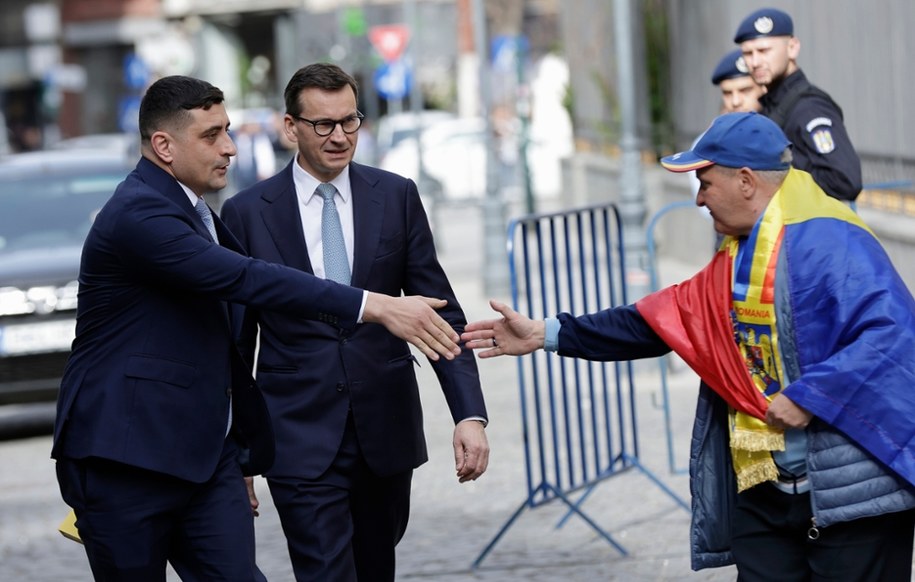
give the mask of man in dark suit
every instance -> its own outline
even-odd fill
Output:
[[[256,323],[261,331],[256,375],[267,401],[277,437],[277,461],[266,476],[283,526],[297,580],[374,581],[395,579],[395,546],[407,528],[412,470],[427,460],[420,399],[413,365],[419,365],[406,343],[374,324],[345,331],[322,323],[249,309],[241,352],[253,358]],[[357,86],[352,77],[333,64],[313,64],[296,71],[285,91],[285,134],[299,146],[296,158],[280,173],[226,201],[222,217],[252,256],[330,278],[340,276],[363,288],[388,295],[417,294],[447,298],[449,304],[439,312],[458,331],[467,323],[436,255],[432,234],[414,182],[403,177],[352,162],[362,117],[357,108]],[[469,351],[451,362],[432,362],[456,424],[453,441],[457,476],[461,482],[478,478],[487,468],[489,449],[484,430],[486,413],[474,356]],[[327,254],[332,243],[322,232],[328,224],[322,214],[328,205],[337,210],[343,242],[339,263]],[[328,199],[318,193],[328,189]]]
[[[160,79],[149,88],[140,106],[141,160],[99,212],[83,247],[76,335],[60,389],[52,454],[63,498],[73,508],[94,576],[100,580],[164,580],[167,560],[184,580],[262,580],[255,564],[252,508],[242,475],[263,472],[274,462],[274,441],[267,409],[232,339],[232,302],[285,312],[286,316],[321,320],[327,327],[349,332],[361,321],[381,323],[437,360],[433,350],[454,359],[457,334],[433,311],[445,301],[391,297],[329,282],[304,273],[242,256],[240,244],[206,206],[202,195],[224,188],[231,156],[235,153],[221,91],[204,81],[178,76]]]

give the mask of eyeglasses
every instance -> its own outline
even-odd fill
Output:
[[[339,120],[324,119],[315,121],[307,119],[297,115],[291,116],[296,120],[307,123],[312,125],[315,132],[318,136],[323,137],[331,135],[339,124],[345,134],[354,134],[361,126],[364,114],[358,112],[355,114]]]

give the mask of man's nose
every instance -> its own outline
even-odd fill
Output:
[[[223,150],[225,154],[231,157],[237,155],[237,148],[234,142],[231,138],[227,132],[223,144]]]

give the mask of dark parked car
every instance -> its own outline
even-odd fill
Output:
[[[0,404],[53,401],[74,335],[79,263],[82,244],[97,213],[136,162],[121,152],[101,149],[46,151],[0,157]]]

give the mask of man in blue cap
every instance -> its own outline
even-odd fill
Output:
[[[829,195],[844,201],[854,201],[862,189],[861,163],[845,128],[841,109],[827,93],[811,84],[797,64],[801,41],[794,36],[792,19],[786,12],[772,8],[764,8],[751,13],[739,25],[733,41],[739,45],[747,65],[755,81],[767,88],[767,93],[761,99],[763,113],[779,125],[793,145],[794,166],[810,173],[819,186]]]
[[[739,48],[728,53],[721,59],[713,72],[711,80],[713,85],[720,87],[722,102],[722,113],[760,111],[761,107],[759,100],[765,92],[765,88],[755,82],[752,77]]]
[[[652,294],[633,304],[576,317],[567,313],[536,322],[497,302],[490,303],[502,318],[468,324],[461,338],[469,349],[481,349],[480,358],[527,354],[540,349],[589,360],[612,361],[659,356],[674,350],[702,379],[691,445],[690,472],[692,499],[691,549],[693,570],[736,564],[741,582],[783,580],[910,581],[915,519],[915,402],[910,393],[915,371],[915,301],[872,232],[849,207],[827,196],[808,173],[791,167],[791,147],[782,130],[768,118],[753,112],[720,115],[691,150],[661,159],[664,167],[673,172],[696,170],[702,185],[696,203],[709,209],[717,231],[727,236],[711,262],[692,278]]]

